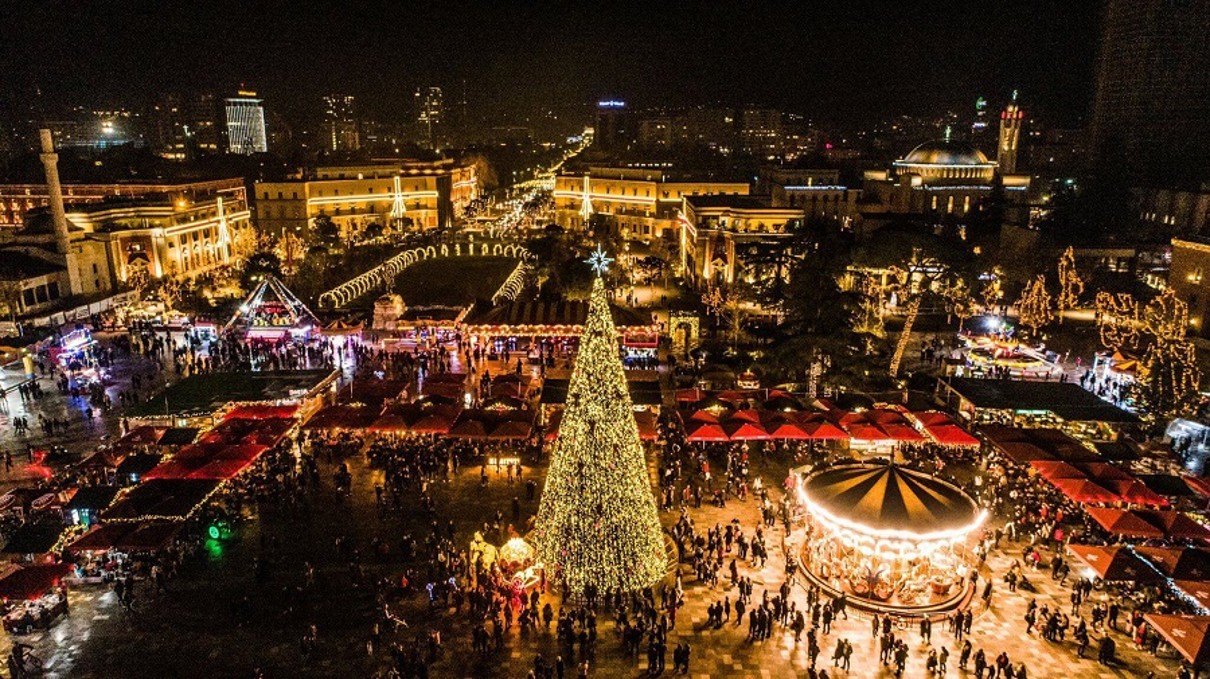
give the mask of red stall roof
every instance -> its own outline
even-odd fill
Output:
[[[1129,537],[1150,538],[1164,538],[1164,531],[1143,519],[1132,511],[1113,508],[1085,507],[1084,511],[1106,530],[1112,534]]]
[[[1195,665],[1200,665],[1210,660],[1210,643],[1208,643],[1208,632],[1210,632],[1210,616],[1192,616],[1145,613],[1144,620],[1148,623],[1189,661]]]
[[[1132,552],[1127,546],[1103,546],[1070,544],[1067,549],[1078,559],[1094,571],[1105,581],[1126,581],[1143,584],[1153,584],[1163,579],[1158,572]]]
[[[71,570],[71,565],[67,563],[44,565],[34,565],[22,567],[7,572],[0,576],[0,598],[7,600],[31,600],[39,598],[59,583],[62,578]]]

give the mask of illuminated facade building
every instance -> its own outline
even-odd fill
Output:
[[[238,178],[191,182],[83,184],[65,183],[61,188],[65,202],[76,205],[139,199],[151,196],[167,196],[170,201],[189,200],[194,196],[215,193],[234,194],[239,193],[238,200],[243,201],[244,181]],[[25,221],[26,214],[33,210],[49,207],[51,196],[47,184],[0,184],[0,232],[21,227]]]
[[[1029,186],[1029,175],[1000,173],[997,164],[972,145],[950,138],[947,130],[946,138],[921,144],[893,164],[888,170],[865,172],[864,185],[863,217],[865,222],[895,215],[918,215],[937,220],[948,218],[962,220],[978,207],[981,201],[989,197],[999,181],[1003,188],[1008,210],[1005,218],[1011,223],[1023,225],[1029,222],[1025,195]]]
[[[586,229],[595,216],[627,239],[650,241],[654,238],[673,237],[679,228],[678,219],[683,197],[695,195],[748,195],[750,186],[745,182],[728,182],[709,180],[675,180],[656,169],[605,167],[591,166],[587,172],[561,174],[556,177],[554,197],[556,223],[574,229]]]
[[[1001,114],[997,150],[997,158],[998,170],[1005,175],[1011,175],[1016,173],[1019,148],[1021,127],[1024,115],[1016,103],[1016,92],[1012,100]]]
[[[262,99],[256,97],[256,93],[251,91],[240,91],[237,97],[225,99],[225,111],[227,143],[228,153],[241,154],[266,153],[268,149],[264,107]]]
[[[434,149],[443,145],[445,115],[443,99],[443,90],[439,87],[432,86],[419,88],[415,91],[414,99],[419,142],[427,148]]]
[[[25,262],[30,275],[22,274],[23,312],[34,311],[72,293],[80,295],[102,295],[115,292],[134,276],[143,274],[152,279],[168,276],[191,277],[234,262],[233,241],[236,234],[249,227],[250,216],[242,180],[235,180],[235,186],[225,186],[220,182],[211,182],[209,190],[195,189],[185,198],[166,193],[100,202],[64,205],[68,232],[66,260],[55,254],[55,217],[51,208],[34,209],[25,225],[0,240],[0,260]]]
[[[1169,272],[1168,285],[1173,288],[1179,298],[1188,305],[1189,321],[1191,332],[1202,339],[1210,339],[1210,280],[1210,238],[1199,236],[1190,236],[1172,240],[1171,265]]]
[[[404,219],[410,220],[413,229],[423,230],[451,224],[479,194],[480,188],[474,165],[444,159],[430,162],[410,160],[379,161],[368,165],[322,167],[317,169],[312,177],[280,182],[258,182],[254,188],[257,227],[263,232],[275,234],[293,233],[302,236],[316,216],[327,215],[340,227],[344,238],[351,238],[370,224],[377,223],[389,228]]]
[[[793,230],[804,220],[804,210],[793,207],[775,207],[767,197],[735,195],[686,195],[682,200],[680,223],[680,250],[683,275],[695,287],[730,284],[740,280],[753,283],[762,278],[778,274],[776,267],[768,266],[768,256],[781,257],[790,246]]]
[[[324,129],[328,149],[332,151],[357,151],[360,147],[360,130],[356,112],[355,97],[351,95],[332,94],[324,97],[325,114]]]
[[[860,220],[859,203],[861,191],[841,184],[839,169],[798,169],[777,167],[761,169],[761,186],[770,194],[772,207],[787,207],[803,209],[805,219],[832,219],[837,221],[845,228],[855,228],[855,222]]]

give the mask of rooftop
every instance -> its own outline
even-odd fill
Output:
[[[58,264],[52,263],[19,250],[6,250],[0,252],[4,265],[0,267],[0,280],[21,280],[43,275],[65,271],[65,266]]]
[[[181,416],[211,413],[218,410],[227,403],[277,400],[295,397],[300,392],[307,392],[318,386],[333,373],[327,370],[283,371],[218,373],[191,376],[171,386],[162,393],[132,409],[129,414],[134,417]]]
[[[953,377],[948,380],[949,386],[976,407],[982,409],[1050,412],[1064,420],[1095,422],[1136,423],[1140,421],[1137,416],[1101,399],[1074,383],[1040,382]]]
[[[686,196],[685,200],[696,208],[732,208],[750,210],[771,208],[771,202],[768,197],[760,196],[734,195],[719,195]],[[787,208],[774,208],[780,210]]]
[[[465,325],[524,326],[582,326],[586,322],[588,314],[588,302],[584,300],[564,300],[556,302],[528,301],[508,303],[500,306],[483,308],[486,305],[479,305],[472,309],[465,320]],[[610,304],[614,325],[620,328],[629,327],[646,327],[652,325],[651,318],[639,312]]]

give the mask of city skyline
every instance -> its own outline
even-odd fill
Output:
[[[978,97],[1001,98],[1015,88],[1027,93],[1031,112],[1046,116],[1057,126],[1079,126],[1088,115],[1099,13],[1094,2],[1069,3],[1039,11],[990,5],[945,4],[923,9],[860,4],[838,8],[754,7],[751,12],[724,7],[703,14],[668,6],[640,11],[626,5],[587,14],[576,8],[494,7],[434,7],[398,18],[379,5],[248,18],[247,25],[225,21],[230,14],[213,8],[168,11],[146,2],[124,2],[105,7],[38,6],[23,12],[0,60],[15,64],[3,94],[18,112],[76,105],[147,106],[165,91],[229,91],[246,82],[292,121],[317,116],[320,97],[334,90],[355,95],[365,115],[388,120],[406,106],[415,87],[438,85],[460,99],[464,82],[473,107],[517,120],[546,109],[561,114],[585,113],[596,98],[620,97],[642,107],[758,104],[798,112],[825,123],[877,120],[898,114],[923,115],[967,107]],[[153,35],[158,41],[124,40],[123,35]]]

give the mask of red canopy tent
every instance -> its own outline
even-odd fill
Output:
[[[903,423],[884,422],[877,425],[882,428],[891,439],[898,442],[921,442],[927,440],[926,436],[904,421]]]
[[[890,436],[878,426],[872,423],[853,422],[848,424],[842,424],[843,428],[847,431],[850,438],[857,441],[887,441],[892,440]]]
[[[452,438],[482,439],[487,437],[487,430],[485,424],[480,420],[467,417],[459,421],[450,429],[449,434]]]
[[[1097,481],[1110,480],[1129,480],[1133,478],[1130,474],[1111,464],[1102,462],[1076,462],[1075,466],[1084,472],[1088,477]]]
[[[1070,499],[1079,503],[1112,503],[1121,501],[1120,497],[1089,479],[1048,479],[1049,482]]]
[[[16,600],[31,600],[39,598],[53,587],[59,584],[60,580],[71,570],[71,564],[66,563],[24,566],[9,571],[0,576],[0,598],[7,601]]]
[[[1055,460],[1035,460],[1029,462],[1029,466],[1038,472],[1039,475],[1048,480],[1067,479],[1086,479],[1087,475],[1081,470],[1066,462]]]
[[[1208,643],[1208,632],[1210,632],[1210,616],[1193,616],[1146,613],[1143,619],[1149,624],[1188,661],[1196,666],[1210,661],[1210,643]]]
[[[527,422],[513,420],[509,420],[501,423],[494,428],[488,438],[495,439],[514,440],[527,438],[532,432],[532,426]]]
[[[951,446],[976,447],[982,445],[979,439],[956,424],[938,425],[926,426],[926,430],[933,439],[939,444]]]
[[[947,414],[939,411],[923,411],[912,413],[912,416],[925,427],[956,425],[955,421]]]
[[[1174,580],[1173,583],[1175,587],[1189,597],[1195,600],[1202,609],[1206,610],[1210,610],[1210,582],[1191,580]]]
[[[1142,584],[1153,584],[1162,580],[1162,576],[1148,564],[1135,555],[1127,546],[1105,546],[1070,544],[1066,547],[1075,557],[1094,571],[1105,581],[1127,581]]]
[[[136,529],[137,524],[126,522],[115,522],[95,526],[74,540],[66,546],[66,551],[72,553],[79,553],[89,551],[101,552],[111,549],[117,540]]]
[[[408,430],[408,426],[407,422],[403,416],[397,413],[387,413],[374,421],[367,429],[369,432],[384,433],[400,433]]]
[[[1113,508],[1085,507],[1084,511],[1108,532],[1114,535],[1143,538],[1164,538],[1164,532],[1159,528],[1146,521],[1132,511]]]
[[[116,441],[115,445],[127,444],[140,445],[148,445],[157,443],[159,439],[167,429],[167,427],[155,427],[147,425],[143,425],[133,429]]]
[[[635,412],[635,418],[641,440],[648,441],[655,441],[658,437],[658,422],[655,413],[647,411]]]
[[[734,422],[739,421],[760,424],[762,411],[754,409],[744,409],[733,411],[726,419],[727,422]]]
[[[420,434],[430,434],[441,435],[448,434],[453,426],[454,418],[444,414],[435,412],[423,417],[408,427],[409,431]]]
[[[789,421],[776,424],[770,424],[769,434],[770,438],[778,440],[806,440],[812,437],[798,425]]]
[[[1027,464],[1035,461],[1050,460],[1056,460],[1057,456],[1030,442],[1007,441],[996,444],[1002,453],[1016,464]]]
[[[750,422],[740,421],[729,421],[723,425],[724,431],[728,433],[730,440],[740,441],[749,440],[767,440],[771,438],[769,433],[762,427],[758,424]]]
[[[1129,504],[1142,505],[1152,507],[1169,507],[1169,501],[1153,491],[1142,482],[1136,479],[1113,479],[1109,480],[1098,480],[1099,484],[1118,495]]]
[[[791,420],[795,423],[807,434],[808,438],[815,440],[844,440],[849,438],[849,434],[835,424],[829,421],[824,415],[817,413],[795,413]]]
[[[1172,510],[1136,510],[1136,514],[1146,521],[1163,530],[1166,537],[1174,539],[1205,540],[1210,539],[1210,530],[1181,512]]]
[[[706,409],[699,409],[690,414],[687,420],[682,420],[688,422],[700,422],[718,424],[724,418],[723,413],[716,413]]]
[[[1203,497],[1210,499],[1210,479],[1188,476],[1182,476],[1182,478],[1190,488]]]
[[[703,423],[690,432],[687,437],[687,441],[694,442],[726,442],[730,440],[728,436],[721,426],[716,424]]]
[[[241,419],[261,420],[266,419],[287,419],[293,417],[298,410],[298,406],[293,404],[287,405],[247,404],[249,405],[237,405],[225,415],[224,420]]]
[[[732,403],[738,403],[747,399],[747,394],[733,390],[720,391],[716,396],[718,399]]]
[[[158,551],[168,545],[182,529],[183,522],[177,521],[150,521],[139,524],[137,529],[119,538],[115,543],[114,548],[126,552],[139,552]]]
[[[1210,551],[1197,548],[1162,547],[1148,546],[1135,546],[1134,551],[1150,561],[1156,568],[1169,577],[1176,579],[1193,580],[1210,580]]]
[[[302,427],[307,430],[366,429],[379,415],[379,410],[373,407],[349,404],[337,404],[323,409],[310,418]]]

